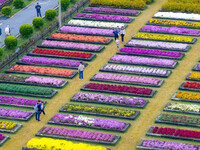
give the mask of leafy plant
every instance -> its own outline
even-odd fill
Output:
[[[35,17],[32,22],[32,23],[35,28],[39,28],[43,26],[44,22],[43,18],[41,17]]]
[[[15,7],[16,8],[22,8],[24,5],[24,0],[13,0],[13,4]]]
[[[6,6],[2,8],[1,13],[6,16],[9,16],[10,15],[12,11],[10,6]]]
[[[9,48],[13,48],[17,46],[18,42],[17,38],[14,36],[10,36],[6,37],[4,41],[5,45]]]
[[[4,51],[2,50],[4,49],[0,48],[0,57],[3,56]]]
[[[50,9],[45,12],[45,17],[49,20],[53,20],[56,16],[56,11],[54,9]]]
[[[61,6],[63,10],[66,10],[70,3],[70,0],[61,0]]]
[[[22,36],[28,36],[32,34],[33,33],[33,29],[32,25],[28,24],[24,24],[20,26],[19,31]]]

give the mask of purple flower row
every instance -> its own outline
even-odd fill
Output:
[[[101,46],[99,45],[83,44],[70,42],[51,41],[52,40],[44,40],[41,45],[44,46],[52,47],[57,48],[67,48],[65,49],[69,48],[76,49],[87,50],[91,50],[95,51],[101,48]]]
[[[31,116],[31,112],[23,111],[19,110],[15,110],[11,109],[0,108],[0,116],[3,117],[12,117],[17,119],[20,118],[24,118],[24,119],[28,117],[30,114]]]
[[[104,7],[87,7],[83,10],[86,11],[98,13],[114,14],[119,14],[124,15],[122,14],[127,15],[134,15],[138,14],[139,11],[135,10],[131,10],[119,9],[110,8]]]
[[[122,96],[108,95],[103,94],[89,93],[82,93],[80,92],[76,94],[73,98],[73,99],[78,100],[92,101],[96,102],[111,103],[118,105],[116,104],[122,104],[136,106],[140,106],[144,104],[145,104],[146,100],[142,99],[143,98],[127,97]]]
[[[99,35],[109,36],[113,36],[114,34],[113,35],[113,30],[108,29],[104,29],[88,28],[80,27],[68,26],[64,26],[60,28],[60,31],[63,32],[69,33],[84,34]]]
[[[56,123],[68,123],[74,125],[90,127],[96,127],[104,129],[117,130],[123,130],[127,123],[119,121],[115,120],[111,120],[99,118],[91,118],[86,116],[78,115],[62,114],[57,114],[51,119]]]
[[[4,4],[4,3],[8,1],[9,0],[0,0],[0,6]]]
[[[156,140],[144,139],[142,145],[143,147],[153,149],[173,150],[200,150],[200,146],[196,145],[192,145],[183,143],[172,142],[164,141]]]
[[[78,13],[76,17],[79,18],[84,18],[82,19],[87,18],[101,20],[117,21],[122,21],[127,22],[131,21],[131,18],[124,16],[109,15],[105,15],[95,14],[90,14],[82,13]]]
[[[151,25],[147,25],[143,27],[142,26],[141,31],[151,32],[155,32],[162,33],[162,32],[167,33],[184,34],[196,35],[200,34],[200,31],[198,30],[189,29],[185,28],[171,27],[164,27]]]
[[[197,68],[200,68],[200,64],[199,65],[198,63]]]
[[[124,63],[132,64],[147,65],[154,65],[164,67],[169,67],[173,66],[176,62],[177,61],[171,60],[162,59],[150,58],[142,57],[134,56],[118,55],[114,55],[110,60],[115,62]]]
[[[136,83],[141,83],[154,85],[158,85],[161,80],[158,78],[145,77],[139,76],[134,76],[124,75],[114,74],[102,73],[98,73],[93,77],[96,79],[106,80],[117,81],[123,82]]]
[[[140,47],[153,48],[165,49],[176,50],[186,50],[189,45],[187,44],[176,43],[168,42],[157,42],[153,41],[137,40],[132,40],[128,42],[127,45],[128,46]]]
[[[0,96],[0,103],[5,104],[11,104],[18,105],[29,106],[33,106],[33,108],[36,104],[38,100],[30,99],[23,98],[19,98],[12,96],[13,97],[7,96]]]
[[[139,48],[135,48],[123,47],[125,48],[121,48],[120,51],[121,52],[128,53],[133,54],[131,53],[136,54],[145,54],[149,55],[164,56],[174,57],[176,58],[178,57],[183,53],[177,52],[166,51],[160,50],[144,49]]]
[[[104,141],[111,142],[115,139],[115,135],[105,133],[95,132],[86,131],[80,130],[76,130],[64,128],[47,127],[46,127],[40,132],[43,134],[52,135],[56,135],[66,137],[79,138],[83,139],[87,139],[97,141]]]
[[[65,66],[74,67],[78,67],[80,65],[80,61],[73,60],[61,59],[50,58],[36,57],[27,56],[23,56],[20,60],[21,62],[35,64],[41,64],[52,65]]]

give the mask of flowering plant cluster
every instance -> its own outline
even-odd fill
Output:
[[[179,34],[184,34],[195,35],[199,35],[200,33],[200,31],[198,30],[194,30],[185,28],[171,27],[165,27],[150,25],[145,25],[147,26],[143,26],[141,29],[141,31],[148,32],[164,33],[168,33]],[[171,36],[170,39],[171,41]]]
[[[66,42],[54,41],[49,40],[45,40],[40,44],[43,46],[45,46],[57,48],[64,48],[69,49],[67,48],[73,49],[77,49],[85,51],[83,50],[89,50],[96,51],[100,49],[102,47],[99,45],[83,44],[79,43]]]
[[[0,140],[2,140],[6,137],[4,135],[0,134]]]
[[[145,139],[142,144],[142,146],[146,148],[150,148],[153,149],[153,148],[157,149],[157,148],[165,150],[167,148],[169,150],[199,150],[200,148],[198,145],[191,145],[183,143],[170,142],[166,141],[155,140]]]
[[[0,6],[4,4],[4,3],[8,1],[9,0],[0,0]]]
[[[0,91],[3,92],[11,92],[16,93],[27,94],[42,95],[51,95],[54,91],[53,89],[47,88],[35,87],[20,85],[7,84],[1,83],[0,86]]]
[[[113,31],[113,30],[108,29],[104,29],[88,28],[81,27],[71,26],[64,26],[60,28],[61,33],[62,32],[69,33],[84,34],[96,35],[109,36],[114,36]]]
[[[158,126],[154,127],[152,133],[159,135],[159,134],[162,135],[167,135],[181,137],[193,138],[200,139],[200,132],[191,130],[185,130],[172,128],[162,127],[156,127]]]
[[[51,119],[56,123],[66,123],[74,125],[89,127],[95,127],[103,129],[114,130],[123,130],[127,124],[124,122],[119,121],[115,120],[111,120],[99,118],[93,118],[85,116],[79,115],[62,114],[57,114]]]
[[[176,98],[186,99],[193,100],[200,100],[200,94],[199,93],[185,92],[179,91],[178,93],[177,91]]]
[[[167,70],[154,68],[138,67],[132,66],[116,65],[106,64],[108,65],[106,65],[102,68],[103,70],[112,71],[120,72],[124,71],[138,74],[145,73],[143,74],[159,75],[165,75],[167,72]]]
[[[41,49],[36,48],[36,49],[33,50],[32,53],[40,54],[44,55],[48,55],[61,56],[73,57],[80,58],[90,58],[92,55],[92,53],[75,52],[65,51],[57,50]]]
[[[88,106],[81,105],[71,104],[66,104],[63,108],[64,111],[68,111],[71,112],[69,111],[77,112],[82,113],[80,112],[95,113],[97,115],[101,114],[110,115],[117,116],[130,117],[135,115],[135,111],[130,110],[126,109],[121,109],[105,107]]]
[[[41,132],[42,134],[53,135],[57,135],[65,137],[71,137],[76,138],[87,139],[95,141],[104,141],[111,142],[115,140],[115,135],[104,133],[97,132],[93,132],[81,130],[76,130],[64,128],[47,127],[45,127]]]
[[[159,84],[161,80],[158,78],[145,77],[139,76],[135,76],[123,75],[115,74],[101,73],[97,73],[94,77],[94,79],[106,80],[113,81],[117,81],[129,83],[140,83],[144,84],[157,85]]]
[[[136,10],[132,10],[118,9],[113,8],[101,7],[86,7],[85,9],[84,7],[84,12],[88,12],[99,13],[112,14],[127,15],[134,16],[138,14],[140,12]]]
[[[0,105],[1,103],[4,104],[12,104],[17,105],[30,106],[34,107],[36,104],[38,100],[32,99],[20,98],[12,96],[13,97],[9,96],[0,96]],[[43,102],[42,100],[41,102]]]
[[[16,127],[16,123],[12,122],[4,121],[0,121],[0,129],[4,129],[11,130]]]
[[[125,45],[129,46],[140,47],[155,48],[162,49],[179,50],[186,50],[188,46],[188,44],[177,43],[165,42],[155,42],[151,41],[137,40],[131,40]]]
[[[70,141],[62,140],[58,139],[46,138],[37,139],[39,138],[31,138],[33,139],[29,140],[26,146],[28,147],[26,148],[35,149],[40,149],[44,150],[51,149],[70,150],[68,149],[79,150],[107,150],[107,148],[100,146],[92,146],[88,144],[82,143],[73,143]]]
[[[90,89],[104,91],[109,91],[116,92],[125,93],[123,92],[127,93],[131,93],[145,95],[151,95],[153,91],[152,89],[146,88],[142,88],[131,86],[123,86],[119,85],[103,84],[94,83],[90,83],[85,86],[86,89]]]
[[[192,88],[196,89],[200,89],[200,83],[194,82],[186,82],[184,85],[184,87],[191,88],[192,90]]]
[[[168,108],[166,109],[175,110],[181,111],[196,112],[200,112],[200,106],[195,104],[191,104],[177,103],[170,103],[170,105],[166,107]]]
[[[121,48],[120,51],[121,52],[127,53],[130,54],[141,54],[150,55],[161,56],[165,56],[170,57],[177,58],[183,53],[178,52],[174,52],[168,51],[159,50],[145,49],[137,48],[123,47],[125,48]]]
[[[109,15],[92,14],[80,13],[79,12],[76,16],[76,18],[81,18],[85,19],[83,18],[88,18],[96,20],[102,20],[113,21],[126,22],[130,22],[131,20],[131,18],[129,17],[123,16]]]
[[[197,68],[200,68],[200,64],[198,64]]]
[[[54,65],[61,66],[76,67],[78,67],[80,65],[80,61],[73,60],[61,59],[49,58],[39,57],[23,56],[19,61],[24,63],[33,64],[44,64],[50,66]]]
[[[122,104],[134,106],[140,106],[144,104],[145,104],[146,100],[139,98],[131,97],[127,97],[111,95],[100,94],[92,93],[84,93],[80,92],[76,94],[73,98],[73,99],[78,100],[92,101],[97,102],[108,103],[118,105],[118,104]]]
[[[194,72],[192,72],[189,76],[189,78],[198,79],[200,79],[200,73]]]
[[[109,38],[97,36],[87,36],[83,35],[69,34],[57,33],[52,34],[50,37],[56,39],[70,40],[79,41],[93,42],[106,43],[110,40]]]
[[[113,28],[119,26],[119,28],[123,27],[126,25],[122,23],[105,22],[95,21],[81,20],[76,20],[78,19],[74,20],[73,19],[68,22],[69,25],[84,26],[101,27],[99,28]]]
[[[191,42],[195,39],[194,38],[188,37],[178,36],[168,35],[158,34],[142,33],[138,33],[134,36],[137,38],[148,39],[160,40],[167,41],[172,41],[187,42]]]
[[[10,67],[10,71],[22,72],[33,73],[45,74],[52,75],[66,76],[67,77],[71,76],[73,73],[73,71],[71,70],[62,69],[52,68],[42,67],[30,66],[17,65],[13,66],[11,69]]]
[[[10,109],[0,108],[0,116],[3,117],[10,117],[18,119],[19,118],[23,118],[24,119],[31,115],[31,112],[26,111],[16,110]]]
[[[196,14],[190,13],[191,14],[185,13],[170,12],[158,12],[153,16],[156,18],[171,19],[176,19],[176,20],[178,19],[185,20],[200,21],[200,14]]]
[[[200,28],[198,27],[200,27],[200,23],[199,22],[195,22],[181,21],[166,20],[160,19],[150,19],[149,22],[151,24],[157,25],[158,24],[164,25],[177,26],[192,27]]]
[[[145,65],[150,65],[155,66],[153,65],[164,67],[171,67],[177,62],[173,60],[160,59],[154,58],[141,57],[135,56],[118,55],[114,55],[110,60],[115,62],[124,63],[132,64]]]

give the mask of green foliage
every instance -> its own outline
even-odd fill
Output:
[[[5,45],[9,48],[13,48],[17,46],[18,42],[17,38],[14,36],[10,36],[6,37],[4,41]]]
[[[55,18],[56,16],[56,11],[54,9],[50,9],[45,12],[45,17],[49,20],[51,20]]]
[[[22,36],[28,36],[32,34],[33,33],[33,29],[32,25],[28,24],[24,24],[20,26],[19,31]]]
[[[66,10],[70,3],[70,0],[61,0],[61,6],[63,10]]]
[[[24,5],[24,0],[13,0],[13,6],[15,6],[15,8],[22,8]]]
[[[6,16],[9,16],[11,14],[11,10],[12,11],[10,6],[6,6],[2,8],[1,13]]]
[[[35,28],[39,28],[43,26],[44,22],[43,18],[41,17],[35,17],[32,22],[32,23]]]
[[[70,0],[71,3],[75,4],[77,0]]]
[[[4,51],[2,50],[4,49],[0,48],[0,57],[3,56]]]

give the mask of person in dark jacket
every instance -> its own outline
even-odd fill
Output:
[[[40,100],[39,100],[34,107],[36,120],[40,121],[40,115],[42,110],[41,109],[41,104]]]
[[[0,27],[0,43],[1,41],[2,29]]]
[[[41,102],[41,111],[45,116],[44,108],[45,110],[45,107],[44,102]]]
[[[119,35],[118,36],[117,27],[116,29],[115,27],[113,31],[115,40],[117,39]]]
[[[40,6],[38,2],[37,5],[35,7],[37,13],[37,17],[41,17],[41,4]]]

